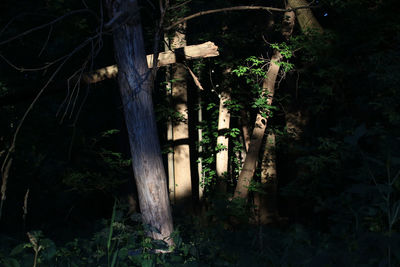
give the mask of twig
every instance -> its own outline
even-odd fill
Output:
[[[190,67],[186,64],[185,63],[185,67],[189,72],[189,73],[192,77],[195,84],[200,90],[204,90],[204,89],[201,84],[198,77],[194,74]]]
[[[50,15],[36,13],[30,12],[24,12],[26,13],[21,13],[17,15],[11,19],[9,21],[0,31],[0,36],[4,33],[7,28],[16,20],[19,18],[29,15],[36,16],[40,16],[49,17]]]
[[[191,2],[193,0],[189,0],[184,2],[170,7],[169,10],[171,10],[179,8],[182,6],[183,6]]]
[[[48,34],[46,40],[43,45],[41,50],[38,55],[40,57],[41,55],[44,51],[47,46],[48,42],[49,42],[50,38],[53,28],[53,27],[54,26],[50,25],[49,33]]]

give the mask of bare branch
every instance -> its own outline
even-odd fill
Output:
[[[188,0],[184,2],[170,7],[169,10],[171,10],[179,8],[191,2],[193,0]]]
[[[262,10],[266,11],[270,13],[273,11],[280,12],[288,12],[293,11],[299,9],[313,8],[313,6],[308,5],[306,6],[300,6],[295,8],[287,9],[278,8],[262,6],[240,6],[223,8],[204,11],[201,11],[181,19],[175,22],[171,25],[166,28],[165,29],[165,30],[169,30],[184,22],[192,19],[198,17],[205,15],[230,11],[251,10]]]
[[[204,90],[203,86],[201,84],[199,79],[193,72],[189,66],[185,64],[185,68],[187,69],[193,80],[195,84],[200,90]]]
[[[53,28],[53,27],[51,24],[50,27],[46,40],[43,45],[41,50],[38,55],[39,58],[44,51],[47,46],[48,42],[49,42],[50,38]]]
[[[0,45],[3,45],[20,38],[29,34],[47,27],[52,25],[66,18],[67,17],[77,14],[84,13],[88,13],[93,14],[97,19],[97,16],[92,10],[88,9],[82,9],[78,10],[72,11],[49,22],[30,29],[24,32],[10,38],[6,40],[0,42]]]
[[[1,54],[0,53],[0,58],[4,60],[8,65],[17,70],[21,72],[32,72],[37,71],[44,70],[57,63],[61,61],[66,57],[65,55],[51,62],[39,67],[31,68],[19,67],[6,58]]]
[[[12,155],[14,153],[17,139],[18,135],[25,120],[45,90],[54,79],[55,77],[60,71],[65,64],[69,59],[93,40],[100,37],[102,33],[99,33],[89,38],[78,46],[66,56],[44,85],[40,90],[25,112],[18,124],[12,138],[11,144],[7,151],[1,166],[0,174],[2,178],[2,182],[1,193],[2,194],[0,202],[0,219],[1,217],[1,213],[4,202],[6,198],[6,194],[7,182],[11,165],[13,160]]]

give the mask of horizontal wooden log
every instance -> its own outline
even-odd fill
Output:
[[[219,55],[218,48],[213,42],[208,41],[202,44],[197,45],[185,46],[183,49],[182,57],[187,60],[199,58],[215,57]],[[82,78],[84,82],[89,83],[96,83],[104,80],[110,78],[115,78],[118,72],[117,64],[111,66],[105,67],[97,70],[89,74],[85,74]],[[178,62],[177,57],[179,57],[175,51],[168,51],[159,53],[157,66],[160,67],[172,64]],[[147,55],[147,59],[148,67],[151,68],[153,67],[153,54]]]
[[[214,57],[219,55],[218,48],[213,42],[208,41],[202,44],[187,46],[182,49],[182,55],[179,55],[179,52],[169,51],[160,53],[158,59],[158,67],[169,65],[177,62],[177,53],[179,62],[179,56],[183,56],[187,60],[199,58]],[[0,96],[0,106],[12,105],[22,101],[30,100],[38,94],[37,90],[27,89],[25,90],[19,90]],[[88,83],[96,83],[104,80],[108,78],[115,78],[119,70],[115,64],[114,65],[99,69],[89,74],[84,74],[81,81]],[[60,81],[55,84],[52,84],[45,92],[46,95],[60,91],[65,90],[65,81]],[[147,60],[149,68],[151,68],[153,63],[153,55],[147,55]],[[72,79],[71,84],[78,81]]]

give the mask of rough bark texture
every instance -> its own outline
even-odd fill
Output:
[[[183,51],[185,59],[189,60],[192,59],[201,58],[214,57],[219,55],[218,48],[213,42],[207,42],[197,45],[193,45],[184,47]],[[116,64],[111,66],[105,67],[97,70],[92,73],[88,74],[83,77],[84,82],[89,83],[96,83],[104,80],[108,78],[114,78],[118,73],[118,68]],[[177,62],[176,55],[174,51],[167,51],[165,52],[159,53],[158,60],[158,67],[169,65]],[[147,64],[150,69],[153,65],[153,55],[147,55]]]
[[[172,98],[175,111],[179,114],[181,120],[173,123],[174,164],[174,197],[177,204],[184,203],[191,198],[192,192],[190,161],[189,139],[188,118],[188,113],[187,98],[188,94],[187,90],[186,73],[185,67],[181,64],[175,64],[172,68]],[[181,26],[181,31],[176,31],[171,41],[171,48],[175,50],[186,46],[186,40],[184,32],[185,28],[185,24]]]
[[[256,166],[258,160],[258,156],[267,124],[267,118],[262,117],[261,113],[258,113],[256,119],[255,126],[253,130],[249,147],[243,167],[240,173],[234,195],[235,198],[238,197],[246,199],[248,195],[249,187],[250,183],[253,178]],[[263,83],[263,94],[268,98],[267,102],[268,106],[272,104],[274,93],[276,79],[279,72],[280,67],[276,63],[280,61],[282,56],[279,51],[275,51],[271,59],[271,62],[267,73],[267,77]]]
[[[319,33],[323,33],[323,29],[319,23],[316,19],[311,10],[312,9],[305,8],[307,9],[297,9],[296,12],[297,19],[301,28],[302,31],[306,33],[312,31],[310,32],[314,31]],[[308,2],[305,0],[288,0],[288,5],[292,8],[296,8],[302,6],[307,6]]]
[[[230,124],[230,113],[225,103],[231,99],[230,92],[228,91],[223,91],[220,96],[219,114],[218,123],[218,130],[217,145],[225,147],[218,151],[216,157],[216,170],[218,178],[220,185],[220,189],[226,192],[226,183],[223,179],[225,175],[228,171],[228,165],[229,161],[228,152],[229,138],[224,134],[229,130]]]
[[[107,2],[109,14],[111,18],[120,12],[132,13],[133,10],[137,12],[121,25],[114,26],[113,35],[116,60],[119,70],[118,79],[128,132],[132,158],[132,164],[138,191],[139,203],[144,222],[159,230],[149,233],[154,239],[167,239],[173,231],[173,225],[167,190],[166,175],[163,165],[157,131],[152,99],[152,85],[145,55],[141,23],[139,18],[137,1],[111,0]],[[165,240],[171,244],[173,240]]]

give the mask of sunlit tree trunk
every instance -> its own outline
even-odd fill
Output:
[[[218,180],[219,188],[222,192],[226,192],[226,180],[225,178],[228,171],[228,167],[229,157],[228,153],[229,137],[225,135],[229,129],[230,125],[230,113],[227,107],[226,102],[231,100],[230,90],[223,90],[220,95],[219,113],[218,124],[218,131],[217,144],[220,148],[216,155],[216,169]]]
[[[259,224],[266,224],[275,222],[279,218],[277,203],[277,185],[276,156],[275,152],[276,138],[275,133],[269,131],[265,144],[261,167],[261,175],[260,188],[264,194],[261,194],[257,192],[254,193],[254,202],[256,209],[256,217]],[[282,24],[281,34],[287,42],[292,34],[295,22],[295,13],[293,12],[285,12]],[[289,4],[285,8],[290,9]]]
[[[107,6],[110,18],[114,18],[120,14],[128,14],[129,18],[124,20],[120,24],[114,25],[113,30],[114,47],[116,60],[119,70],[118,79],[131,150],[133,170],[137,187],[140,209],[144,222],[158,230],[149,233],[154,239],[167,239],[173,231],[173,225],[168,195],[166,177],[161,155],[152,100],[152,86],[150,74],[147,64],[138,5],[137,1],[107,0]],[[165,240],[171,245],[173,240]]]
[[[173,131],[174,169],[174,196],[176,203],[185,202],[191,198],[192,192],[190,161],[189,136],[188,121],[188,112],[187,99],[188,95],[186,77],[186,68],[181,64],[175,64],[172,68],[171,73],[172,83],[172,98],[174,109],[179,114],[180,120],[173,122],[172,133]],[[185,32],[186,24],[183,24],[175,33],[171,41],[171,48],[174,49],[180,48],[186,46],[186,41]]]
[[[248,117],[247,112],[243,109],[242,108],[240,115],[241,115],[240,119],[241,123],[243,136],[244,144],[245,151],[247,152],[249,148],[251,138],[249,129],[248,124]]]
[[[203,164],[202,157],[200,156],[198,159],[198,167],[199,187],[199,198],[200,202],[203,198],[204,194],[204,184],[202,183],[203,175]],[[203,120],[202,111],[202,101],[201,94],[198,90],[198,97],[197,101],[198,105],[198,109],[197,113],[198,117],[198,123],[200,126]],[[202,137],[202,128],[198,126],[198,143],[199,145],[198,150],[198,154],[202,155],[203,150],[202,143],[203,138]]]
[[[167,134],[168,150],[167,157],[168,167],[167,165],[168,171],[168,183],[169,195],[171,204],[175,204],[175,190],[174,167],[174,162],[173,139],[173,123],[172,118],[168,118],[167,125]],[[172,107],[172,97],[171,74],[171,66],[166,66],[166,94],[168,99],[169,105],[170,103]],[[169,39],[167,35],[164,36],[165,50],[166,51],[170,50],[169,43]]]
[[[259,111],[257,115],[255,125],[252,133],[249,147],[242,170],[241,170],[235,190],[234,195],[235,198],[238,197],[245,199],[247,198],[250,184],[253,178],[263,138],[267,124],[268,117],[264,118]],[[280,67],[277,63],[281,60],[281,55],[279,51],[275,51],[271,59],[270,65],[267,74],[267,78],[263,82],[263,93],[264,97],[267,97],[267,104],[271,105],[273,99],[276,79],[279,72]]]
[[[241,172],[238,179],[237,185],[235,190],[234,197],[247,198],[250,184],[253,179],[263,138],[267,124],[268,117],[264,119],[259,112],[256,118],[255,128],[254,127],[245,161]],[[263,82],[263,95],[267,97],[267,104],[271,106],[274,94],[276,79],[279,72],[280,67],[278,64],[282,57],[279,51],[275,51],[271,59],[270,65],[267,74],[267,78]],[[285,12],[283,20],[281,33],[285,38],[289,38],[293,30],[295,16],[294,12]],[[273,214],[275,211],[271,211]]]

